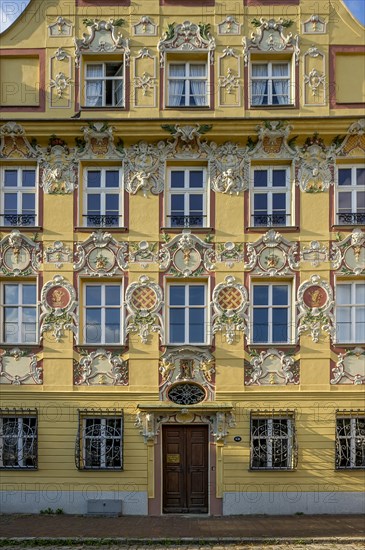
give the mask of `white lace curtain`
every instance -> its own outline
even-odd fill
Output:
[[[179,64],[171,64],[169,67],[169,106],[176,106],[185,105],[183,98],[187,81],[188,81],[190,88],[188,91],[189,95],[188,104],[192,105],[203,106],[207,104],[206,97],[206,64],[191,64],[187,66],[188,74],[186,74],[186,66]]]
[[[185,85],[185,65],[177,65],[171,64],[169,67],[169,73],[170,77],[174,77],[169,79],[169,106],[180,106],[181,102],[184,91]]]
[[[272,94],[276,97],[279,104],[289,104],[289,89],[288,70],[288,66],[285,62],[285,64],[276,64],[272,66],[272,77],[286,77],[285,79],[281,80],[275,78],[272,82]]]
[[[103,65],[87,65],[86,74],[86,106],[98,106],[102,105],[102,80],[94,80],[90,81],[89,78],[102,78],[103,74]]]
[[[252,65],[252,77],[263,77],[263,79],[252,80],[252,90],[251,105],[261,105],[265,102],[265,90],[267,98],[268,73],[268,69],[267,65]]]
[[[191,89],[191,95],[194,100],[196,105],[201,106],[206,105],[206,67],[203,63],[202,65],[190,65],[190,73],[191,81],[190,79]],[[199,79],[195,80],[193,79],[199,76]]]

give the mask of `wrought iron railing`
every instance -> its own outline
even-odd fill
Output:
[[[337,214],[338,224],[345,225],[364,225],[365,223],[365,212],[361,212],[363,213],[339,213]]]
[[[12,226],[16,227],[31,226],[35,226],[36,218],[36,214],[1,214],[0,217],[2,218],[4,226]]]
[[[253,214],[252,216],[253,222],[253,226],[258,227],[284,226],[287,226],[290,219],[290,214]]]
[[[181,215],[171,215],[167,216],[170,222],[169,227],[204,227],[206,215],[198,215],[187,215],[189,216]]]
[[[89,227],[120,227],[120,219],[122,216],[117,214],[105,215],[91,214],[87,214],[82,216],[86,219],[86,225]]]

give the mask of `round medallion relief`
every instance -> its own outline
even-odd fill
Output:
[[[89,265],[92,270],[109,272],[114,266],[115,262],[115,258],[114,253],[110,250],[106,248],[100,249],[102,248],[94,248],[90,253],[88,257],[88,261]]]
[[[30,261],[30,254],[28,250],[24,247],[18,248],[12,248],[10,247],[5,250],[3,262],[9,271],[17,270],[22,271],[29,265]]]
[[[189,272],[193,272],[197,270],[200,265],[201,261],[201,257],[198,251],[194,248],[186,250],[179,249],[175,254],[174,257],[174,262],[177,269],[182,272],[188,271]]]
[[[225,287],[219,292],[217,300],[219,307],[224,311],[231,310],[235,310],[239,309],[242,304],[243,298],[241,292],[237,288],[231,287]]]
[[[359,245],[357,246],[353,246],[347,249],[345,256],[345,262],[348,268],[351,270],[357,269],[361,270],[365,269],[365,250],[364,246]]]
[[[273,270],[277,271],[281,270],[284,266],[286,260],[283,251],[279,248],[264,248],[261,252],[259,256],[259,263],[262,270],[267,271]]]
[[[152,310],[155,306],[157,301],[157,297],[155,292],[152,288],[148,287],[137,287],[134,291],[131,297],[131,303],[132,307],[136,310],[148,310],[146,311]]]
[[[310,308],[318,308],[324,306],[328,299],[327,292],[323,288],[318,285],[312,285],[306,289],[303,295],[303,301],[306,306]]]
[[[46,301],[49,306],[54,309],[58,309],[65,308],[70,304],[71,298],[70,294],[68,290],[62,286],[55,286],[48,290],[46,297]]]

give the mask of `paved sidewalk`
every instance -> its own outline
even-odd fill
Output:
[[[261,516],[196,517],[188,516],[164,516],[160,517],[128,516],[112,518],[104,517],[92,517],[65,515],[50,516],[44,515],[0,515],[0,537],[5,538],[17,537],[22,538],[28,537],[73,539],[82,537],[91,538],[119,538],[118,542],[150,540],[160,541],[168,539],[173,540],[185,539],[194,543],[201,541],[218,541],[263,540],[274,540],[282,538],[296,540],[322,539],[323,543],[333,541],[337,538],[350,539],[361,538],[365,541],[365,517],[360,515],[327,515]]]

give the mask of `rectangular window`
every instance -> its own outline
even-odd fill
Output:
[[[26,411],[28,415],[23,415],[24,410],[20,411],[11,411],[7,410],[0,410],[0,469],[37,469],[37,411]]]
[[[251,106],[288,105],[292,103],[291,98],[291,80],[290,75],[291,69],[290,62],[276,61],[274,62],[252,62],[251,67]]]
[[[365,284],[358,282],[350,282],[346,283],[339,283],[336,287],[336,341],[339,343],[362,343],[364,339],[365,329]]]
[[[84,204],[83,225],[89,227],[121,227],[123,218],[122,214],[123,206],[123,196],[122,169],[115,167],[108,168],[87,168],[84,172]]]
[[[292,341],[291,326],[291,286],[288,284],[263,284],[255,283],[252,287],[252,298],[253,308],[252,314],[253,322],[251,326],[252,337],[251,342],[254,343],[271,344],[278,343],[289,343]]]
[[[336,218],[336,223],[342,225],[365,225],[365,166],[347,166],[349,167],[338,168],[337,176],[336,195],[337,211]]]
[[[177,167],[168,169],[168,199],[166,227],[207,227],[207,198],[206,169],[201,167]]]
[[[251,226],[258,227],[287,226],[291,226],[291,207],[290,184],[290,171],[289,167],[281,167],[258,167],[253,168],[253,178],[251,198]]]
[[[31,167],[3,167],[0,172],[1,176],[0,195],[0,224],[7,227],[26,226],[35,226],[37,223],[37,206],[36,169]]]
[[[124,67],[122,60],[105,63],[85,63],[85,106],[90,107],[124,107]]]
[[[79,411],[79,428],[76,446],[76,465],[78,469],[103,470],[123,470],[123,411],[101,410],[98,416],[93,415],[91,411]]]
[[[120,344],[122,341],[122,320],[123,316],[122,299],[122,284],[85,284],[85,316],[84,323],[85,329],[84,342],[90,344]]]
[[[205,344],[207,340],[207,288],[205,284],[170,284],[168,288],[168,306],[169,328],[169,344]]]
[[[336,419],[336,469],[365,469],[365,413],[357,415],[346,413],[343,416],[340,411]]]
[[[250,469],[255,470],[291,470],[296,467],[297,455],[297,446],[295,432],[295,428],[294,413],[285,413],[275,412],[271,415],[260,413],[251,413],[251,422]]]
[[[2,330],[1,339],[3,343],[26,344],[33,344],[37,343],[37,292],[35,283],[3,283],[0,285],[1,289],[1,310],[0,315],[2,318]]]
[[[168,93],[167,91],[168,99],[167,106],[172,107],[204,107],[208,106],[208,78],[207,74],[208,70],[206,62],[172,62],[168,64]]]

